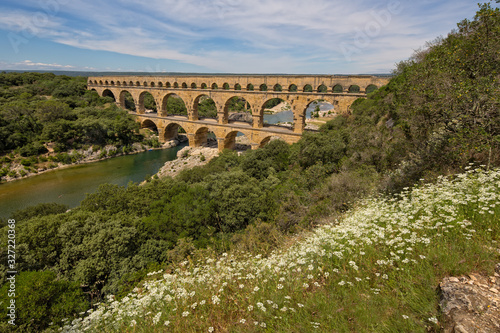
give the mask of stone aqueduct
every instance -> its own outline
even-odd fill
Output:
[[[136,116],[142,127],[157,126],[161,143],[176,138],[179,126],[186,131],[190,146],[199,146],[205,143],[209,131],[214,132],[220,150],[234,147],[236,135],[239,131],[248,137],[253,149],[263,146],[273,137],[277,136],[289,143],[297,142],[304,131],[306,112],[309,105],[316,100],[323,100],[332,104],[336,113],[347,113],[352,102],[360,97],[365,97],[368,92],[388,83],[389,77],[366,76],[288,75],[234,75],[218,76],[208,75],[186,76],[101,76],[88,78],[88,89],[95,90],[102,96],[113,96],[120,107],[125,108],[125,98],[127,91],[133,97],[137,112]],[[267,101],[278,97],[290,105],[294,115],[293,129],[268,125],[263,123],[264,106]],[[252,112],[253,124],[229,120],[228,106],[230,99],[236,97],[244,98],[249,104]],[[217,108],[218,119],[199,118],[197,109],[201,96],[207,96],[214,101]],[[167,99],[174,94],[184,100],[188,113],[187,117],[167,115]],[[149,114],[145,112],[144,95],[149,92],[155,100],[158,110],[158,114]]]

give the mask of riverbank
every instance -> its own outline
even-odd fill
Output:
[[[207,163],[212,159],[218,155],[218,151],[217,147],[195,147],[195,148],[187,146],[183,148],[177,152],[177,159],[170,161],[166,162],[156,175],[158,178],[173,177],[177,176],[181,172],[186,169],[190,169],[197,166],[201,166]]]
[[[154,147],[143,142],[135,143],[127,147],[122,147],[110,145],[94,150],[96,146],[85,149],[77,149],[62,153],[55,153],[51,148],[48,153],[39,156],[22,158],[21,156],[14,157],[5,156],[14,161],[7,163],[7,167],[2,167],[1,171],[0,184],[11,182],[39,175],[51,171],[63,169],[78,165],[92,163],[102,161],[116,157],[141,153],[150,150],[165,149],[172,148],[180,144],[183,140],[171,140],[158,147]]]

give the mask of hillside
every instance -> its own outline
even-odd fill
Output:
[[[146,280],[121,300],[111,297],[82,320],[75,320],[62,331],[125,332],[311,332],[396,332],[437,331],[444,322],[440,317],[435,290],[443,276],[481,272],[492,273],[495,263],[499,262],[500,208],[500,170],[486,171],[479,168],[473,168],[452,178],[440,177],[436,184],[421,185],[403,192],[397,198],[375,197],[360,201],[356,207],[334,223],[322,226],[296,239],[292,246],[276,251],[265,257],[243,252],[224,253],[217,259],[205,258],[199,262],[185,261],[172,270],[151,272]],[[492,303],[490,311],[500,311],[499,304]]]

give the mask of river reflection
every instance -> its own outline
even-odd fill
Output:
[[[155,174],[165,162],[176,158],[177,151],[183,148],[185,144],[173,148],[148,151],[136,154],[117,157],[99,162],[84,164],[47,172],[36,176],[0,185],[0,218],[8,218],[13,211],[40,203],[55,202],[75,207],[84,199],[86,193],[94,193],[101,183],[110,183],[120,185],[126,185],[130,182],[142,182],[146,176]]]

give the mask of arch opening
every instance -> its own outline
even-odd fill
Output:
[[[217,140],[215,134],[211,131],[210,131],[208,127],[201,127],[195,132],[194,139],[194,146],[197,147],[203,146],[206,147],[217,148],[218,144],[217,145]]]
[[[211,87],[211,89],[215,90],[218,89],[218,85],[215,83],[213,83]]]
[[[176,140],[179,142],[184,142],[188,141],[188,137],[187,137],[185,129],[183,127],[176,123],[170,123],[165,129],[164,134],[164,138],[165,142],[171,141],[172,140]]]
[[[281,85],[279,84],[275,84],[273,88],[273,91],[280,92],[283,90]]]
[[[366,89],[366,94],[372,93],[373,92],[377,90],[379,88],[376,85],[372,84],[371,84],[367,86]]]
[[[349,93],[359,93],[360,91],[360,87],[357,85],[351,85],[348,90]]]
[[[112,98],[115,103],[116,101],[116,99],[113,93],[109,89],[105,89],[102,93],[102,97],[108,97]]]
[[[186,106],[182,98],[177,95],[172,93],[167,95],[163,98],[162,105],[162,115],[167,116],[171,115],[178,116],[188,116],[188,114]]]
[[[145,119],[141,124],[141,130],[142,134],[146,134],[146,136],[157,135],[158,135],[158,128],[156,124],[156,123],[149,119]]]
[[[151,93],[147,92],[142,92],[139,97],[139,109],[145,111],[145,113],[157,113],[157,107],[156,102],[154,98]]]
[[[197,87],[196,83],[193,82],[191,85],[192,90],[193,89],[197,89]]]
[[[207,89],[207,84],[206,83],[202,83],[201,85],[201,89]]]
[[[136,111],[136,107],[134,99],[130,92],[126,90],[123,90],[120,94],[120,107],[132,111]]]
[[[229,90],[230,88],[229,84],[228,83],[224,83],[223,85],[223,89],[225,90]]]
[[[217,111],[217,107],[213,99],[206,95],[200,95],[195,99],[193,107],[195,114],[198,118],[210,118],[217,119],[218,117]]]
[[[234,90],[241,90],[242,89],[240,84],[238,82],[236,85],[235,83]]]
[[[343,93],[343,89],[342,85],[338,84],[336,84],[333,88],[333,90],[332,88],[333,93]]]
[[[238,96],[234,96],[227,100],[225,104],[224,111],[225,116],[227,117],[229,121],[235,121],[246,122],[251,124],[253,120],[251,107],[249,103],[243,98]]]
[[[273,98],[268,100],[262,105],[260,114],[265,125],[275,125],[289,128],[293,126],[293,113],[292,108],[290,104],[284,100],[280,98]]]
[[[250,84],[247,85],[247,90],[250,91],[254,91],[254,85],[250,83]]]
[[[290,92],[297,92],[297,85],[293,84],[291,84],[288,89]]]
[[[182,88],[185,89],[187,89],[188,85],[187,87],[187,83],[183,82],[182,84]]]
[[[259,88],[260,91],[267,91],[268,89],[267,85],[265,84],[261,84]]]
[[[313,90],[311,85],[310,84],[306,84],[303,88],[303,92],[312,92]]]
[[[326,85],[322,84],[318,87],[317,92],[322,93],[326,93],[328,89]]]
[[[238,151],[244,151],[248,150],[252,148],[251,142],[247,136],[243,133],[239,131],[233,131],[229,133],[228,133],[224,139],[224,149],[232,149]]]
[[[306,122],[314,122],[318,120],[321,120],[325,118],[333,118],[336,114],[335,109],[335,105],[334,107],[335,101],[331,103],[322,99],[317,99],[310,102],[306,109]],[[314,124],[317,125],[319,124]]]

